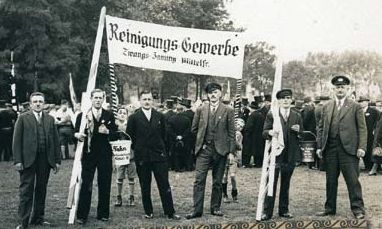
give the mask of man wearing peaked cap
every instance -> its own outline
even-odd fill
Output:
[[[299,143],[298,134],[303,131],[303,124],[301,115],[298,111],[291,109],[292,97],[292,90],[288,89],[283,89],[275,93],[279,104],[279,109],[278,114],[272,114],[272,112],[268,112],[264,124],[263,133],[263,137],[269,140],[282,134],[283,136],[285,146],[280,154],[276,158],[276,162],[273,191],[273,196],[267,196],[264,203],[264,213],[261,220],[268,220],[272,217],[274,206],[278,179],[280,176],[280,189],[278,213],[280,217],[291,218],[294,216],[289,212],[289,191],[291,178],[297,161],[300,157],[301,153]],[[279,115],[283,132],[273,129],[274,115]]]
[[[370,171],[369,175],[374,175],[377,173],[371,170],[373,166],[372,157],[372,152],[374,137],[374,131],[377,125],[380,115],[380,114],[376,109],[369,106],[370,99],[364,96],[360,96],[358,100],[358,102],[361,106],[362,107],[366,123],[367,131],[367,143],[366,152],[364,157],[363,160],[367,171]]]
[[[194,203],[192,212],[185,217],[188,219],[196,218],[202,216],[204,208],[204,196],[208,172],[211,164],[212,166],[212,186],[210,210],[212,215],[217,216],[224,216],[220,209],[222,198],[222,182],[228,153],[236,154],[236,148],[234,113],[233,108],[226,105],[221,102],[222,96],[221,86],[216,83],[210,83],[206,86],[206,90],[209,101],[196,109],[192,125],[191,132],[196,135],[195,153],[196,157],[196,171],[193,192],[193,199]]]
[[[365,215],[361,184],[359,181],[359,159],[365,156],[367,141],[367,128],[362,107],[348,97],[350,80],[345,76],[335,76],[331,81],[334,87],[335,98],[322,107],[322,116],[318,125],[317,132],[317,154],[320,158],[324,158],[326,169],[326,201],[324,211],[316,214],[320,216],[335,215],[336,211],[338,182],[338,177],[341,171],[345,180],[349,194],[351,209],[356,219],[363,219]]]

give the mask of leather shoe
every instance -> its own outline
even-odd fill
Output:
[[[268,214],[263,214],[261,218],[261,221],[266,221],[271,219],[271,216],[267,215]]]
[[[179,220],[182,218],[180,216],[175,214],[170,214],[172,215],[168,215],[167,218],[173,220]]]
[[[279,216],[285,218],[291,218],[295,217],[291,214],[287,212],[288,213],[280,213]]]
[[[188,219],[200,218],[202,215],[203,214],[196,213],[193,213],[186,215],[185,218]]]
[[[145,214],[144,217],[146,219],[152,219],[153,218],[153,214],[151,213],[149,214]]]
[[[334,216],[335,214],[336,213],[325,211],[321,212],[317,212],[316,215],[317,216]]]
[[[49,226],[51,226],[51,223],[45,220],[36,220],[38,221],[33,221],[29,224],[34,225]]]
[[[16,229],[25,229],[27,227],[24,227],[24,226],[20,224],[20,225],[17,226]]]
[[[215,216],[221,217],[225,215],[219,210],[213,210],[215,211],[211,211],[211,214]]]
[[[355,218],[358,219],[364,219],[365,218],[365,214],[363,213],[358,213],[354,214]]]
[[[75,222],[76,222],[76,224],[82,225],[86,223],[86,220],[85,219],[77,218]]]
[[[376,176],[377,174],[377,172],[370,171],[368,174],[370,176]]]

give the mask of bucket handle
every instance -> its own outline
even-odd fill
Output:
[[[119,131],[116,131],[116,133],[121,133],[128,137],[130,141],[131,139],[132,141],[132,139],[129,134],[128,135],[125,131],[121,130],[117,130]]]

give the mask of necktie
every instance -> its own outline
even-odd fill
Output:
[[[101,120],[100,119],[101,114],[100,116],[100,110],[97,110],[96,112],[96,116],[95,116],[97,121]]]
[[[338,101],[337,107],[338,111],[341,109],[342,105],[341,101]]]
[[[288,118],[288,111],[286,110],[284,110],[284,113],[283,115],[285,122]]]
[[[37,119],[38,123],[41,123],[41,112],[39,113],[37,113]]]

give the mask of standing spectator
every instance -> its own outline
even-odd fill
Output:
[[[175,214],[171,189],[168,178],[168,161],[166,153],[166,125],[165,116],[154,109],[153,108],[153,101],[152,92],[145,90],[141,92],[140,98],[141,108],[129,117],[127,125],[127,131],[132,139],[132,149],[134,149],[136,166],[141,189],[142,200],[145,213],[144,217],[147,219],[153,218],[153,209],[151,197],[151,187],[152,173],[153,173],[158,187],[163,208],[165,214],[169,219],[180,220],[179,216]]]
[[[136,168],[134,160],[134,152],[132,149],[130,152],[130,159],[129,164],[117,166],[116,171],[117,169],[117,199],[115,205],[116,207],[122,206],[122,194],[123,182],[127,175],[129,187],[129,197],[128,206],[134,206],[135,204],[135,179],[137,176],[136,172]],[[118,130],[121,131],[126,132],[127,127],[128,113],[127,109],[123,107],[122,107],[118,109],[118,113],[116,121],[116,125],[118,126]]]
[[[376,128],[379,118],[380,114],[378,110],[369,106],[368,105],[370,101],[370,99],[363,96],[359,96],[358,102],[361,106],[362,107],[366,123],[367,131],[367,143],[365,156],[363,158],[364,163],[366,171],[367,171],[371,172],[372,166],[373,168],[372,155],[374,136],[374,131]]]
[[[188,144],[189,144],[188,146],[189,154],[191,155],[189,163],[187,167],[188,169],[189,167],[188,171],[193,171],[195,167],[195,162],[196,160],[194,150],[195,143],[196,139],[194,134],[191,134],[190,137]],[[182,113],[187,117],[188,117],[192,125],[193,118],[195,113],[192,109],[191,100],[189,99],[183,99],[181,103],[184,107],[185,105],[185,111]]]
[[[236,203],[238,202],[238,191],[237,186],[236,175],[238,164],[238,160],[241,156],[242,147],[242,143],[243,137],[241,133],[245,123],[243,119],[239,118],[238,118],[235,123],[235,131],[236,149],[236,153],[235,155],[231,154],[228,155],[227,163],[225,169],[222,183],[223,191],[223,202],[227,203],[229,202],[228,197],[228,177],[230,178],[232,190],[231,189],[231,194],[233,202]]]
[[[45,101],[45,97],[43,93],[37,92],[33,92],[30,97],[31,110],[22,114],[16,122],[13,140],[14,163],[16,168],[20,175],[20,203],[18,212],[20,223],[17,228],[22,229],[28,227],[29,222],[34,225],[49,225],[50,223],[44,219],[46,194],[50,171],[53,167],[54,174],[58,172],[61,159],[58,134],[53,118],[46,113],[42,112]]]
[[[372,158],[373,166],[370,172],[369,171],[369,176],[373,176],[377,175],[378,170],[381,169],[382,159],[382,120],[381,116],[376,127],[375,132],[373,146],[373,151]]]
[[[248,107],[249,103],[248,98],[242,98],[241,101],[241,106],[240,110],[239,117],[245,121],[243,122],[246,122],[250,113],[250,109]],[[228,103],[229,105],[229,101],[228,99]]]
[[[191,131],[197,135],[196,140],[195,152],[196,156],[196,172],[193,193],[193,202],[194,200],[193,212],[186,216],[187,219],[201,217],[203,213],[204,197],[207,174],[210,167],[212,167],[212,183],[211,204],[210,208],[211,214],[220,217],[224,215],[220,209],[222,197],[222,181],[228,153],[236,154],[234,114],[233,108],[221,103],[222,93],[222,86],[216,83],[209,83],[205,88],[209,101],[197,109],[193,121]]]
[[[243,162],[242,160],[243,167],[250,167],[250,160],[253,155],[254,161],[255,167],[262,168],[264,152],[265,141],[262,135],[264,125],[265,117],[266,117],[261,110],[260,103],[255,99],[250,106],[254,111],[250,115],[244,127],[243,133]]]
[[[70,109],[69,111],[68,105],[68,101],[66,100],[62,100],[61,102],[61,106],[56,112],[54,117],[58,129],[60,140],[62,159],[65,159],[74,158],[74,144],[73,140],[74,136],[74,130],[72,120],[72,113]]]
[[[168,134],[170,146],[170,151],[174,158],[174,170],[178,172],[182,172],[187,170],[191,170],[191,163],[192,159],[189,148],[190,148],[191,134],[191,121],[188,117],[184,115],[183,110],[184,112],[184,106],[180,104],[177,104],[177,113],[168,119]]]
[[[281,176],[280,183],[279,206],[278,213],[280,217],[291,218],[294,216],[289,212],[289,191],[291,178],[295,167],[296,161],[301,153],[299,145],[298,134],[303,131],[303,127],[301,114],[294,109],[291,109],[292,97],[292,90],[288,89],[284,89],[277,92],[276,97],[280,107],[279,112],[280,118],[285,146],[280,155],[276,156],[276,162],[273,189],[273,196],[267,196],[264,203],[264,213],[261,220],[268,220],[272,218],[277,187],[278,176]],[[264,125],[263,136],[267,139],[271,139],[272,137],[276,137],[280,134],[273,129],[273,120],[274,114],[268,112]]]
[[[97,168],[98,188],[98,196],[97,219],[103,221],[108,221],[110,213],[110,199],[112,168],[112,149],[109,140],[114,134],[117,128],[113,114],[101,108],[105,98],[105,92],[99,89],[94,89],[91,93],[91,98],[92,106],[88,113],[80,113],[77,118],[75,126],[75,137],[80,141],[84,141],[82,157],[81,161],[82,167],[82,182],[79,199],[76,223],[81,224],[86,223],[90,209],[93,185],[94,173]],[[86,115],[86,128],[84,133],[79,132],[81,123],[82,115]]]
[[[10,161],[10,160],[12,156],[12,139],[14,122],[15,118],[15,114],[12,109],[8,109],[4,100],[0,100],[0,140],[1,138],[0,145],[0,161],[2,160],[6,161]]]
[[[334,76],[331,81],[334,86],[335,99],[327,103],[322,109],[322,117],[318,126],[317,145],[317,153],[320,158],[324,158],[326,166],[326,201],[324,211],[316,214],[319,216],[336,215],[336,205],[339,173],[342,173],[345,180],[349,194],[351,209],[356,219],[363,219],[365,216],[364,204],[362,196],[362,189],[359,180],[359,159],[364,156],[367,144],[367,129],[363,112],[362,107],[351,99],[347,97],[349,90],[350,79],[345,76]]]

